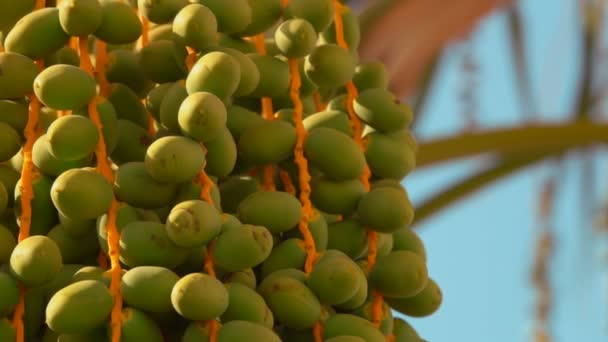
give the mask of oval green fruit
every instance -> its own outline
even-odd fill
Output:
[[[398,189],[387,187],[379,187],[371,190],[363,196],[359,202],[357,211],[360,221],[366,226],[376,231],[384,233],[391,233],[403,227],[409,226],[413,220],[414,214],[413,207],[406,192]]]
[[[231,342],[253,340],[251,341],[270,342],[281,342],[281,339],[276,335],[274,331],[269,328],[262,325],[246,321],[240,321],[236,320],[225,323],[219,331],[218,338],[218,342]]]
[[[302,207],[298,199],[294,196],[286,192],[272,191],[261,191],[252,194],[245,198],[239,205],[237,211],[237,215],[240,221],[244,223],[262,226],[268,229],[271,233],[276,234],[292,229],[298,224],[302,215]]]
[[[403,314],[413,317],[426,317],[436,312],[441,305],[443,297],[441,290],[435,281],[429,278],[429,279],[424,289],[417,294],[411,297],[399,298],[386,298],[386,302],[395,310]]]
[[[307,132],[310,132],[318,127],[325,127],[332,128],[341,132],[348,136],[352,136],[352,129],[350,121],[348,115],[344,112],[339,110],[335,110],[327,109],[327,110],[315,113],[307,117],[303,121],[303,125]]]
[[[58,223],[58,214],[51,198],[51,189],[53,185],[53,178],[39,174],[35,174],[32,180],[32,184],[34,197],[31,203],[32,211],[31,218],[30,235],[44,235],[53,227]],[[20,179],[15,187],[15,197],[14,207],[15,215],[19,224],[22,211],[21,194],[21,181]]]
[[[404,250],[413,252],[417,254],[425,260],[426,260],[426,250],[423,242],[421,239],[413,230],[408,227],[403,227],[392,233],[394,242],[393,245],[393,251]]]
[[[109,210],[113,197],[112,185],[100,174],[93,169],[89,168],[71,169],[61,174],[55,181],[51,189],[51,197],[54,205],[62,214],[69,218],[76,219],[94,219],[100,216]]]
[[[254,290],[242,284],[236,283],[229,283],[225,285],[228,291],[229,299],[229,303],[228,307],[221,317],[221,319],[224,324],[231,321],[246,321],[263,325],[265,321],[265,317],[272,314],[269,310],[263,298]]]
[[[228,54],[223,52],[216,51],[205,54],[194,65],[186,79],[186,87],[188,94],[192,94],[196,92],[209,92],[224,100],[233,95],[237,89],[240,81],[240,67],[238,62],[233,57]]]
[[[219,137],[222,133],[227,121],[227,115],[226,108],[222,101],[212,93],[206,92],[197,92],[189,95],[184,99],[179,108],[177,120],[182,133],[200,142],[206,143]]]
[[[292,156],[296,141],[296,135],[295,128],[289,123],[279,120],[265,120],[245,128],[241,135],[237,144],[239,154],[246,162],[256,165],[276,164]]]
[[[61,26],[65,32],[71,36],[80,37],[87,36],[94,33],[99,27],[102,21],[102,10],[98,0],[71,0],[67,1],[63,1],[59,6],[59,18]]]
[[[193,273],[185,276],[178,281],[173,288],[171,295],[171,301],[175,309],[179,314],[188,319],[200,321],[209,320],[222,315],[226,310],[229,304],[229,298],[228,291],[220,281],[208,275],[200,273]]]
[[[68,43],[70,36],[64,32],[60,24],[59,11],[56,7],[50,7],[35,10],[23,16],[7,34],[4,44],[6,51],[18,53],[33,59],[37,59],[47,57]]]
[[[353,259],[364,253],[366,250],[368,241],[367,238],[367,231],[361,224],[361,223],[354,219],[346,219],[344,220],[330,224],[328,228],[328,248],[338,250],[344,253]]]
[[[412,121],[412,116],[411,109],[403,104],[399,105],[395,95],[385,89],[379,88],[372,88],[360,92],[354,102],[353,105],[355,113],[364,123],[381,132],[390,132],[403,129]]]
[[[342,181],[351,180],[357,178],[362,174],[365,167],[365,158],[363,153],[357,144],[350,138],[341,132],[331,128],[324,127],[320,127],[311,131],[304,145],[304,151],[306,156],[309,160],[311,165],[315,166],[329,178],[338,181]],[[332,146],[331,150],[328,146]]]
[[[321,306],[318,300],[309,288],[305,284],[298,280],[290,277],[271,274],[263,280],[258,291],[264,298],[267,304],[272,311],[277,322],[291,328],[298,329],[303,329],[310,328],[321,318]]]
[[[215,16],[211,10],[207,7],[198,3],[194,2],[182,8],[177,14],[173,22],[172,30],[177,36],[181,37],[186,45],[198,51],[199,51],[215,43],[217,34],[218,24]]]
[[[266,228],[259,226],[245,224],[236,229],[232,229],[222,232],[215,241],[213,252],[213,259],[220,268],[229,272],[233,272],[253,267],[261,263],[269,256],[272,249],[273,239],[271,234]],[[239,251],[239,253],[234,253],[234,251]]]
[[[307,280],[307,284],[317,297],[322,304],[333,305],[344,303],[353,297],[361,285],[360,280],[358,266],[346,255],[336,250],[329,250],[322,254],[314,266]]]
[[[244,30],[237,33],[237,35],[245,37],[249,36],[253,36],[263,32],[272,27],[280,18],[282,10],[281,0],[248,0],[248,2],[252,12],[251,17],[251,21]]]
[[[330,44],[317,46],[306,58],[305,63],[305,72],[307,77],[319,87],[328,89],[337,88],[344,85],[353,78],[355,70],[355,63],[350,53],[346,50],[336,45]]]
[[[424,289],[428,281],[428,273],[425,261],[419,255],[409,251],[395,251],[383,256],[379,257],[370,273],[369,277],[370,285],[381,294],[388,297],[402,298],[414,296]]]
[[[370,62],[361,64],[356,67],[354,76],[353,77],[353,81],[358,91],[362,92],[368,89],[377,88],[384,89],[388,89],[389,77],[386,68],[380,61],[372,61]]]
[[[307,257],[304,240],[291,238],[283,241],[276,245],[269,256],[262,265],[261,271],[263,276],[268,275],[278,270],[289,268],[294,268],[299,269],[303,267]]]
[[[312,192],[311,199],[316,208],[330,214],[334,214],[349,215],[355,211],[360,200],[366,191],[362,182],[358,179],[339,182],[333,181],[322,176],[314,179],[311,183]]]
[[[145,18],[154,23],[159,24],[170,23],[178,12],[181,9],[188,4],[188,0],[137,0],[137,7]]]
[[[51,281],[62,268],[62,260],[61,253],[56,243],[48,237],[39,235],[35,235],[22,240],[14,249],[10,258],[10,270],[13,275],[27,286],[38,286],[43,285]]]
[[[410,324],[404,320],[399,318],[394,318],[393,329],[393,334],[395,337],[395,342],[422,342],[422,340],[418,334]]]
[[[260,77],[256,88],[250,93],[247,95],[254,97],[275,97],[287,94],[289,90],[289,82],[290,78],[289,73],[289,65],[284,61],[269,55],[263,55],[256,53],[250,53],[245,55],[251,59],[259,71]]]
[[[120,342],[137,342],[141,341],[152,342],[163,342],[164,340],[162,332],[160,328],[153,319],[143,312],[132,308],[123,308],[121,314],[121,333]],[[110,324],[107,325],[108,336],[111,336],[112,328]]]
[[[346,314],[336,314],[331,316],[325,321],[324,330],[324,337],[327,339],[339,336],[347,335],[361,337],[367,342],[385,342],[385,337],[373,324],[373,323],[365,319],[354,315]]]
[[[78,67],[65,64],[57,64],[49,67],[40,72],[34,81],[34,92],[43,104],[55,110],[75,110],[87,105],[93,98],[96,94],[96,86],[95,79],[82,69]]]
[[[174,82],[186,77],[188,72],[185,62],[187,51],[184,46],[173,41],[169,40],[159,40],[150,42],[139,51],[139,62],[146,77],[154,83],[159,83]]]
[[[111,154],[112,161],[118,165],[120,165],[131,162],[143,162],[145,158],[145,153],[150,144],[152,143],[153,139],[145,129],[129,120],[117,120],[117,133],[116,146]]]
[[[300,58],[309,54],[315,48],[317,37],[314,27],[308,22],[302,19],[290,19],[283,22],[277,29],[274,37],[278,48],[287,58]]]
[[[99,246],[96,232],[91,229],[86,234],[76,237],[70,235],[66,229],[61,225],[58,225],[51,229],[47,235],[50,238],[56,243],[61,253],[63,262],[69,264],[80,262],[84,260],[91,260],[98,256],[99,250]]]
[[[300,18],[308,21],[314,28],[318,32],[323,32],[330,24],[334,18],[334,5],[332,0],[290,0],[285,10],[284,16],[287,18]]]
[[[201,200],[190,200],[179,203],[172,208],[165,225],[169,238],[177,245],[183,247],[193,247],[205,245],[219,234],[222,225],[220,213],[215,207],[208,203]]]
[[[146,169],[152,178],[161,183],[181,183],[193,180],[202,171],[205,161],[205,155],[200,145],[188,138],[179,136],[168,136],[159,139],[152,143],[146,151],[145,162]]]
[[[172,311],[171,296],[172,289],[179,279],[179,276],[172,271],[166,268],[154,266],[140,266],[131,269],[122,277],[121,284],[121,292],[125,301],[128,305],[147,312],[160,313],[166,313]]]
[[[128,3],[118,0],[100,0],[102,11],[102,18],[101,23],[98,28],[94,33],[97,38],[107,43],[116,45],[133,43],[142,35],[142,25],[137,14]]]
[[[92,153],[80,159],[70,161],[60,160],[51,153],[51,148],[49,143],[47,134],[44,134],[38,138],[34,144],[32,152],[32,160],[35,166],[44,174],[51,177],[56,177],[68,170],[76,168],[81,168],[90,166],[93,159],[93,155]]]
[[[135,207],[150,209],[160,208],[167,205],[172,201],[176,194],[177,189],[175,184],[167,184],[158,182],[149,175],[143,162],[131,162],[122,165],[119,167],[115,178],[114,189],[117,199],[127,203]],[[141,189],[147,190],[141,193]]]
[[[219,136],[205,144],[207,150],[205,171],[210,175],[220,178],[227,177],[233,170],[236,164],[237,158],[237,146],[233,137],[228,128],[223,127],[222,132]]]
[[[407,129],[390,133],[373,132],[365,136],[364,143],[366,146],[365,156],[373,175],[377,177],[388,178],[397,180],[401,180],[414,169],[416,162],[416,153],[417,145],[415,139]]]
[[[47,130],[47,137],[50,150],[54,157],[60,160],[71,161],[82,159],[90,155],[95,151],[99,138],[99,134],[96,126],[93,121],[86,117],[77,115],[70,115],[58,118],[51,124]]]
[[[33,92],[33,83],[39,72],[38,68],[33,60],[21,54],[10,52],[0,52],[0,99],[20,98]]]
[[[169,238],[166,232],[164,224],[156,222],[142,221],[137,221],[127,224],[122,230],[120,240],[120,245],[121,249],[120,253],[121,261],[126,265],[131,267],[144,266],[155,266],[173,268],[183,263],[188,258],[188,249],[182,248],[174,244]]]
[[[149,127],[148,115],[144,105],[138,95],[130,88],[127,85],[119,83],[112,83],[109,88],[109,92],[107,99],[113,106],[116,112],[118,119],[128,120],[140,126],[145,129]]]
[[[118,142],[118,122],[116,110],[112,104],[107,99],[100,97],[96,97],[96,108],[102,127],[102,133],[107,152],[111,154]],[[87,106],[72,112],[72,114],[88,117],[90,119],[89,107]]]
[[[82,333],[93,329],[104,323],[109,317],[112,309],[113,301],[111,294],[104,284],[98,281],[92,280],[84,280],[72,284],[58,291],[50,300],[46,308],[46,324],[53,330],[57,332],[69,334]]]
[[[191,2],[197,3],[205,6],[211,10],[217,20],[217,30],[222,33],[229,34],[235,33],[243,30],[252,22],[252,9],[248,1],[249,0],[233,0],[229,3],[223,0],[192,0]]]

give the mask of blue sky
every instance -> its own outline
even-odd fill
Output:
[[[555,255],[551,260],[551,283],[554,289],[554,308],[552,312],[552,335],[555,342],[585,342],[608,341],[608,287],[606,281],[608,262],[602,264],[598,255],[608,244],[592,231],[590,215],[594,201],[590,200],[583,207],[581,187],[583,177],[580,155],[570,154],[557,170],[555,161],[540,164],[492,185],[418,226],[417,230],[425,242],[429,254],[428,266],[430,275],[438,281],[444,292],[444,305],[435,315],[421,319],[408,319],[422,336],[432,342],[504,342],[531,341],[534,294],[530,286],[530,273],[538,225],[535,214],[538,192],[545,177],[560,169],[559,186],[552,223],[556,233]],[[579,61],[577,36],[579,22],[575,0],[537,0],[521,2],[526,28],[526,42],[537,109],[536,118],[544,120],[560,120],[571,115]],[[506,15],[496,14],[484,20],[473,36],[473,45],[479,68],[476,112],[479,123],[483,128],[519,124],[523,114],[517,95],[507,38]],[[436,82],[418,134],[420,140],[453,133],[465,127],[458,95],[462,87],[461,57],[464,48],[454,44],[441,65],[441,73]],[[413,173],[403,182],[415,203],[468,174],[479,164],[479,160],[461,162]],[[605,197],[607,158],[602,152],[595,152],[594,169],[598,177],[595,186],[596,194],[584,194],[585,198]]]

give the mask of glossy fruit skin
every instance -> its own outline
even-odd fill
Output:
[[[422,291],[411,297],[399,298],[388,298],[387,303],[395,310],[403,314],[413,317],[426,317],[436,312],[440,308],[443,298],[442,291],[434,280],[429,278],[428,282]]]
[[[109,317],[112,307],[112,297],[105,285],[100,282],[93,280],[85,280],[70,285],[58,291],[50,300],[46,309],[46,322],[49,327],[55,331],[61,333],[73,334],[85,332],[101,325]]]
[[[294,128],[288,123],[277,119],[272,121],[262,121],[250,126],[246,127],[241,134],[237,145],[239,154],[245,161],[254,165],[260,165],[275,164],[287,159],[292,155],[296,140],[296,133]]]
[[[300,281],[290,277],[278,275],[273,277],[272,274],[263,280],[258,289],[258,291],[264,298],[267,304],[272,311],[277,322],[292,328],[299,329],[311,328],[314,323],[321,317],[321,307],[319,301],[308,287]]]
[[[101,6],[97,0],[75,0],[70,2],[63,2],[59,7],[59,17],[61,26],[64,31],[71,36],[81,37],[82,36],[87,36],[94,33],[99,27],[102,21],[102,11]]]
[[[18,53],[5,51],[5,52],[0,53],[0,69],[2,72],[0,75],[0,99],[12,99],[19,98],[32,93],[34,79],[38,76],[39,71],[33,60],[26,56]]]
[[[185,45],[189,46],[199,51],[213,44],[216,38],[218,24],[215,16],[211,10],[206,6],[196,3],[191,3],[180,10],[174,19],[172,28],[174,33],[183,39]]]
[[[358,266],[346,255],[336,250],[328,250],[319,258],[314,267],[307,280],[307,284],[317,297],[321,303],[328,305],[334,305],[344,303],[353,297],[361,285],[360,280]]]
[[[380,293],[388,297],[402,298],[414,296],[424,289],[428,281],[428,273],[425,261],[417,254],[407,251],[395,251],[383,256],[379,257],[369,275],[370,285]]]
[[[191,1],[205,6],[211,10],[217,20],[217,31],[228,34],[235,33],[243,30],[251,23],[252,17],[252,10],[248,0],[235,0],[229,3],[222,0],[195,0]]]
[[[162,207],[170,203],[176,193],[177,189],[174,184],[167,184],[159,183],[149,175],[143,162],[130,162],[120,166],[115,177],[114,189],[117,199],[139,208],[153,209]],[[143,188],[147,189],[145,194],[138,191]]]
[[[172,21],[175,16],[188,2],[187,0],[162,0],[158,1],[138,0],[137,2],[137,6],[141,11],[145,18],[154,23],[159,24],[168,23]]]
[[[55,242],[45,236],[31,236],[21,241],[15,248],[12,253],[9,261],[10,265],[11,274],[28,286],[39,286],[50,282],[61,269],[63,264],[61,253]]]
[[[363,172],[365,165],[365,159],[363,153],[354,141],[344,134],[334,129],[325,127],[320,127],[313,130],[307,138],[304,145],[304,152],[311,165],[315,166],[329,178],[336,181],[344,181],[358,178]],[[331,150],[327,149],[327,146],[333,146]]]
[[[254,97],[274,97],[286,94],[288,93],[289,85],[289,68],[286,62],[280,59],[267,55],[263,55],[256,53],[249,53],[247,55],[253,62],[258,70],[260,75],[257,87],[247,95]]]
[[[262,33],[274,25],[280,18],[282,9],[280,0],[247,0],[252,11],[251,19],[252,19],[245,29],[235,34],[242,37],[253,36]]]
[[[213,140],[219,137],[222,133],[227,121],[227,115],[226,108],[222,101],[212,93],[206,92],[197,92],[189,95],[184,99],[180,106],[178,111],[177,122],[182,133],[200,142],[205,143]]]
[[[191,71],[186,79],[186,87],[188,94],[192,94],[196,92],[208,92],[213,94],[222,99],[232,96],[237,89],[240,81],[240,67],[237,61],[233,57],[228,54],[219,51],[208,53],[196,61]]]
[[[217,237],[213,251],[213,258],[217,265],[222,269],[231,272],[239,271],[245,269],[256,266],[263,262],[270,254],[273,241],[271,233],[264,227],[247,224],[245,224],[239,228],[224,231]]]
[[[272,192],[261,191],[252,194],[245,198],[239,205],[237,211],[237,215],[240,221],[244,223],[262,226],[266,228],[273,234],[284,232],[293,228],[297,225],[302,214],[302,206],[296,197],[285,192]]]
[[[308,21],[301,19],[290,19],[285,21],[279,26],[275,32],[275,41],[280,51],[288,58],[300,58],[309,54],[314,48],[316,44],[317,36],[314,28]]]
[[[99,138],[99,134],[97,128],[92,120],[83,116],[75,115],[71,115],[56,119],[47,130],[47,134],[50,151],[55,157],[61,160],[72,161],[82,159],[92,154],[96,148]]]
[[[128,44],[136,41],[142,33],[142,25],[137,15],[129,5],[119,0],[100,0],[102,11],[102,19],[100,25],[94,34],[97,38],[102,40],[109,44],[113,44],[117,45],[124,44]]]
[[[202,321],[212,319],[221,315],[225,312],[228,307],[229,296],[228,292],[222,283],[216,279],[208,275],[200,273],[192,273],[180,279],[175,285],[171,294],[171,301],[176,311],[185,318],[192,320]]]
[[[164,224],[156,222],[144,221],[135,221],[126,225],[122,230],[120,240],[121,252],[120,250],[121,261],[128,266],[132,267],[143,266],[156,266],[169,268],[173,268],[185,262],[188,255],[188,250],[175,245],[169,238],[166,232]]]
[[[185,64],[185,60],[187,53],[185,47],[170,40],[159,40],[150,42],[139,51],[139,62],[142,68],[144,75],[150,80],[155,83],[175,82],[187,76],[187,68]]]
[[[172,208],[165,225],[169,238],[177,245],[183,247],[194,247],[206,245],[215,237],[220,233],[222,224],[220,214],[217,209],[210,204],[201,200],[190,200],[179,203]]]
[[[355,64],[353,59],[349,52],[336,45],[330,44],[318,46],[306,59],[304,69],[308,78],[321,88],[336,88],[344,85],[353,77],[355,70]]]
[[[74,110],[79,109],[88,104],[92,100],[96,93],[96,84],[94,78],[80,68],[71,65],[63,64],[57,64],[49,67],[40,72],[34,81],[34,92],[44,105],[56,110]]]
[[[145,313],[139,310],[131,308],[123,308],[121,315],[121,341],[128,342],[146,341],[155,342],[163,342],[164,340],[162,332],[158,325],[152,319],[152,318]],[[112,328],[108,323],[107,330],[107,335],[111,337]]]
[[[72,169],[64,172],[55,180],[51,189],[51,197],[54,205],[62,214],[69,218],[76,219],[95,219],[108,211],[110,207],[113,197],[112,186],[104,177],[91,168],[84,168],[82,169]]]
[[[59,10],[56,8],[42,8],[29,13],[22,17],[9,32],[6,37],[4,44],[6,51],[21,54],[33,59],[45,58],[68,43],[69,35],[65,33],[61,27],[59,17]]]
[[[167,136],[154,141],[148,148],[146,152],[145,161],[146,170],[152,178],[161,183],[167,183],[172,184],[181,183],[193,180],[199,174],[203,167],[205,162],[205,156],[201,146],[194,141],[188,138],[179,136]]]

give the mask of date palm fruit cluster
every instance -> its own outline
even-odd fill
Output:
[[[211,341],[230,342],[251,341],[404,342],[423,341],[407,322],[392,315],[394,311],[417,318],[435,313],[441,302],[441,291],[427,273],[425,248],[410,226],[414,208],[400,182],[414,167],[416,143],[409,129],[413,113],[387,90],[387,74],[381,63],[358,63],[357,50],[360,34],[356,14],[335,0],[69,0],[61,1],[22,0],[0,2],[0,326],[0,341]]]

